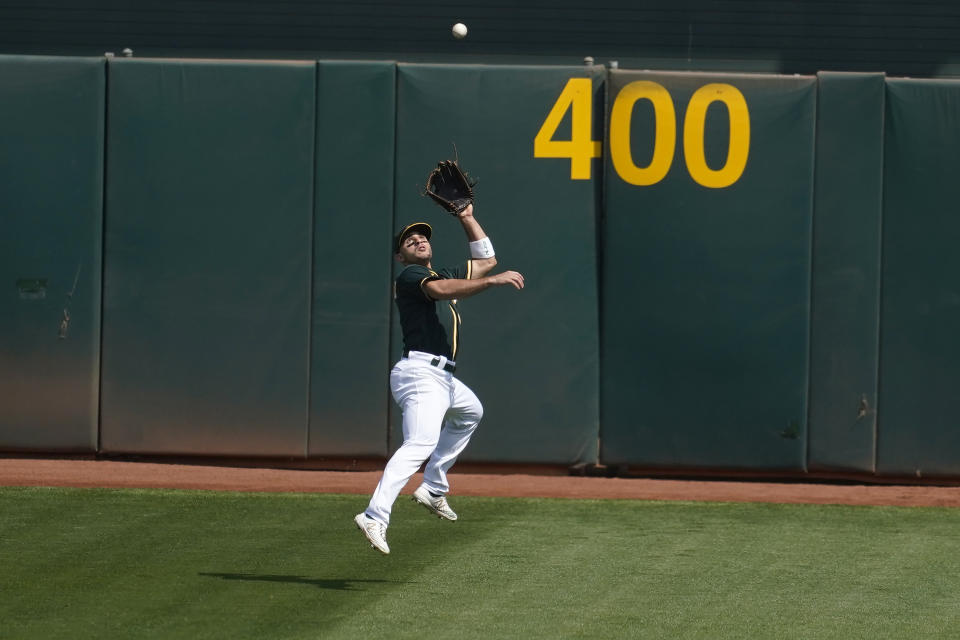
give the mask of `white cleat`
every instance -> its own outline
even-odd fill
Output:
[[[439,517],[451,521],[456,521],[458,518],[457,514],[451,509],[444,496],[435,497],[431,495],[425,486],[421,485],[412,495],[412,499],[425,507]]]
[[[365,536],[370,543],[372,547],[384,554],[389,554],[390,552],[386,539],[386,526],[368,517],[363,513],[356,515],[354,521],[357,526]]]

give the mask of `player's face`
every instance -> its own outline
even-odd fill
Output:
[[[428,264],[432,257],[432,248],[427,238],[421,234],[414,233],[406,237],[401,244],[399,253],[401,262],[408,264]]]

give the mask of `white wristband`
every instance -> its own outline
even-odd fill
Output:
[[[495,254],[493,246],[489,238],[485,237],[479,240],[470,242],[469,245],[472,259],[484,259],[493,257]]]

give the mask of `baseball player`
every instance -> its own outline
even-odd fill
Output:
[[[393,397],[402,410],[403,444],[390,459],[365,511],[355,516],[355,523],[374,548],[385,554],[390,553],[386,538],[392,506],[402,489],[426,460],[423,482],[413,494],[413,499],[441,518],[454,522],[458,517],[446,500],[449,487],[447,472],[467,445],[483,414],[482,405],[474,393],[454,375],[458,353],[460,317],[456,300],[471,297],[493,286],[511,286],[522,290],[525,280],[519,272],[511,271],[487,275],[497,263],[491,242],[473,215],[473,205],[471,201],[459,211],[453,211],[466,233],[471,253],[471,260],[452,268],[434,270],[432,266],[431,226],[421,222],[405,226],[395,238],[395,257],[404,267],[395,282],[394,293],[403,335],[403,354],[390,373],[390,386]],[[452,335],[448,335],[438,316],[438,306],[451,317]]]

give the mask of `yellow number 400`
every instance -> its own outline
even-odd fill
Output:
[[[676,139],[676,118],[672,98],[664,87],[652,81],[635,81],[623,87],[615,99],[611,110],[609,131],[612,165],[619,177],[629,184],[646,187],[661,181],[668,173],[674,156]],[[700,185],[711,188],[725,188],[740,178],[747,164],[750,142],[750,117],[746,101],[739,90],[728,84],[711,83],[693,93],[687,108],[683,131],[684,156],[690,176]],[[592,81],[587,78],[570,78],[534,139],[534,157],[553,158],[571,158],[571,179],[591,179],[591,159],[601,155],[601,143],[590,139],[592,120]],[[726,164],[715,171],[707,165],[704,152],[706,111],[713,102],[724,102],[730,119],[729,142]],[[633,105],[642,98],[653,104],[655,117],[655,135],[653,157],[647,167],[637,167],[633,161],[630,145]],[[572,121],[571,141],[555,141],[553,137],[563,117],[569,109]]]

